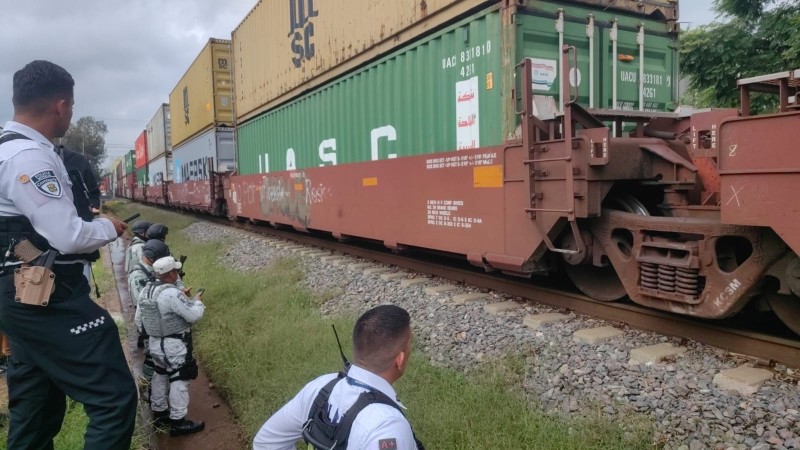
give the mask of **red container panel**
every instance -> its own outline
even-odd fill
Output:
[[[201,180],[199,181],[190,181],[182,183],[172,183],[168,185],[169,204],[173,206],[204,211],[212,211],[214,206],[212,202],[211,180]]]
[[[136,181],[135,177],[135,173],[131,173],[125,176],[124,192],[123,196],[127,198],[132,199],[134,194],[135,182]]]
[[[164,191],[164,185],[160,184],[154,186],[149,186],[145,188],[145,193],[147,202],[157,204],[166,205]]]
[[[771,227],[795,253],[800,254],[800,196],[796,195],[800,180],[800,154],[797,150],[796,128],[800,121],[800,113],[746,117],[725,121],[720,128],[721,145],[719,162],[721,183],[721,218],[723,223]]]
[[[135,141],[135,168],[138,169],[143,167],[147,165],[148,160],[147,155],[147,140],[146,131],[143,131]]]
[[[137,201],[144,202],[146,199],[146,187],[137,185],[134,187],[133,194],[133,199]]]
[[[231,189],[226,194],[231,215],[241,217],[291,225],[299,229],[312,229],[332,232],[335,236],[346,235],[380,240],[390,247],[401,245],[421,247],[466,255],[474,263],[486,262],[497,268],[519,271],[541,242],[537,228],[524,209],[530,195],[521,148],[492,147],[402,158],[269,174],[257,174],[231,177]]]

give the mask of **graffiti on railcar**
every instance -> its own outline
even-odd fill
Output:
[[[292,219],[305,226],[309,223],[310,208],[307,195],[305,174],[301,172],[296,172],[291,174],[289,178],[278,176],[265,176],[262,181],[261,202],[262,213],[266,216],[273,214],[280,215]]]

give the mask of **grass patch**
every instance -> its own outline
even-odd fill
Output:
[[[195,347],[201,362],[215,383],[226,395],[247,439],[251,439],[266,419],[310,380],[322,374],[337,371],[341,365],[330,326],[334,322],[348,350],[354,318],[323,319],[317,310],[318,303],[333,293],[314,294],[297,285],[303,276],[296,259],[284,259],[264,269],[248,273],[235,272],[220,265],[217,258],[227,245],[220,242],[205,244],[192,242],[191,237],[175,231],[190,223],[184,218],[158,211],[172,231],[167,241],[174,253],[188,254],[187,284],[208,288],[203,300],[207,307],[206,315],[195,328]],[[556,449],[652,449],[651,436],[655,426],[647,419],[633,415],[624,423],[614,423],[598,412],[580,419],[566,419],[543,414],[522,390],[521,383],[528,361],[524,355],[516,355],[482,366],[468,375],[430,365],[420,354],[412,357],[407,374],[395,385],[416,432],[429,449],[482,449],[505,448]],[[143,211],[143,217],[151,218],[151,208],[125,204],[122,214]]]

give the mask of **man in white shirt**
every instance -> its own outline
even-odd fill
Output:
[[[0,264],[0,327],[10,339],[13,347],[7,374],[10,413],[7,449],[52,449],[54,437],[59,433],[66,409],[66,396],[83,404],[88,418],[84,449],[129,450],[136,417],[137,390],[123,351],[116,325],[110,314],[90,298],[90,287],[83,273],[86,257],[122,234],[127,225],[114,219],[99,217],[88,223],[80,218],[74,204],[69,174],[50,141],[64,135],[70,126],[74,99],[74,81],[67,71],[51,62],[38,60],[30,63],[13,75],[14,118],[6,124],[0,136],[0,254],[4,258]],[[41,271],[53,284],[47,301],[17,292],[15,277],[24,282],[27,271]],[[25,239],[42,254],[31,262],[17,256],[14,251]]]
[[[338,438],[333,447],[328,441],[325,448],[358,449],[422,450],[422,444],[418,445],[410,425],[401,410],[406,408],[398,401],[392,384],[405,373],[412,346],[412,336],[409,314],[402,308],[392,305],[381,305],[366,312],[357,320],[353,332],[353,347],[354,363],[345,374],[326,374],[307,384],[297,395],[278,411],[264,424],[254,439],[254,450],[293,450],[295,443],[304,437],[304,429],[314,430],[317,425],[324,428],[326,424],[335,428],[347,422],[351,422],[349,434]],[[347,415],[360,399],[368,395],[383,400],[371,401],[353,418]],[[312,424],[307,423],[318,409],[327,411],[320,420]],[[319,402],[318,394],[330,394],[324,403]]]

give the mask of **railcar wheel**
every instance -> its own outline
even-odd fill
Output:
[[[583,231],[581,234],[586,246],[583,252],[576,254],[564,254],[562,265],[567,275],[576,287],[587,296],[600,301],[615,301],[625,297],[627,293],[613,266],[607,262],[603,267],[597,267],[590,263],[592,258],[591,254],[592,242],[594,238],[589,232]],[[568,249],[576,249],[573,236],[569,234],[562,241],[562,247]]]
[[[609,265],[602,267],[598,267],[591,265],[574,265],[564,264],[565,270],[568,276],[575,286],[584,294],[596,300],[609,302],[621,299],[627,295],[627,293],[621,281],[614,270],[613,266]]]
[[[586,264],[591,258],[587,255],[581,255],[583,261],[571,261],[569,257],[564,258],[565,262],[563,265],[568,276],[578,289],[588,296],[600,301],[616,301],[625,297],[627,292],[612,264],[607,262],[604,266],[598,267],[591,264]],[[610,199],[610,203],[613,208],[630,213],[649,217],[650,212],[642,202],[632,195],[625,193],[619,193]],[[631,244],[623,239],[614,238],[618,247],[622,250],[626,248],[629,250]],[[575,248],[572,238],[568,236],[565,248]]]
[[[787,295],[775,293],[763,294],[769,305],[778,318],[790,329],[795,333],[800,335],[800,298],[793,295]]]

